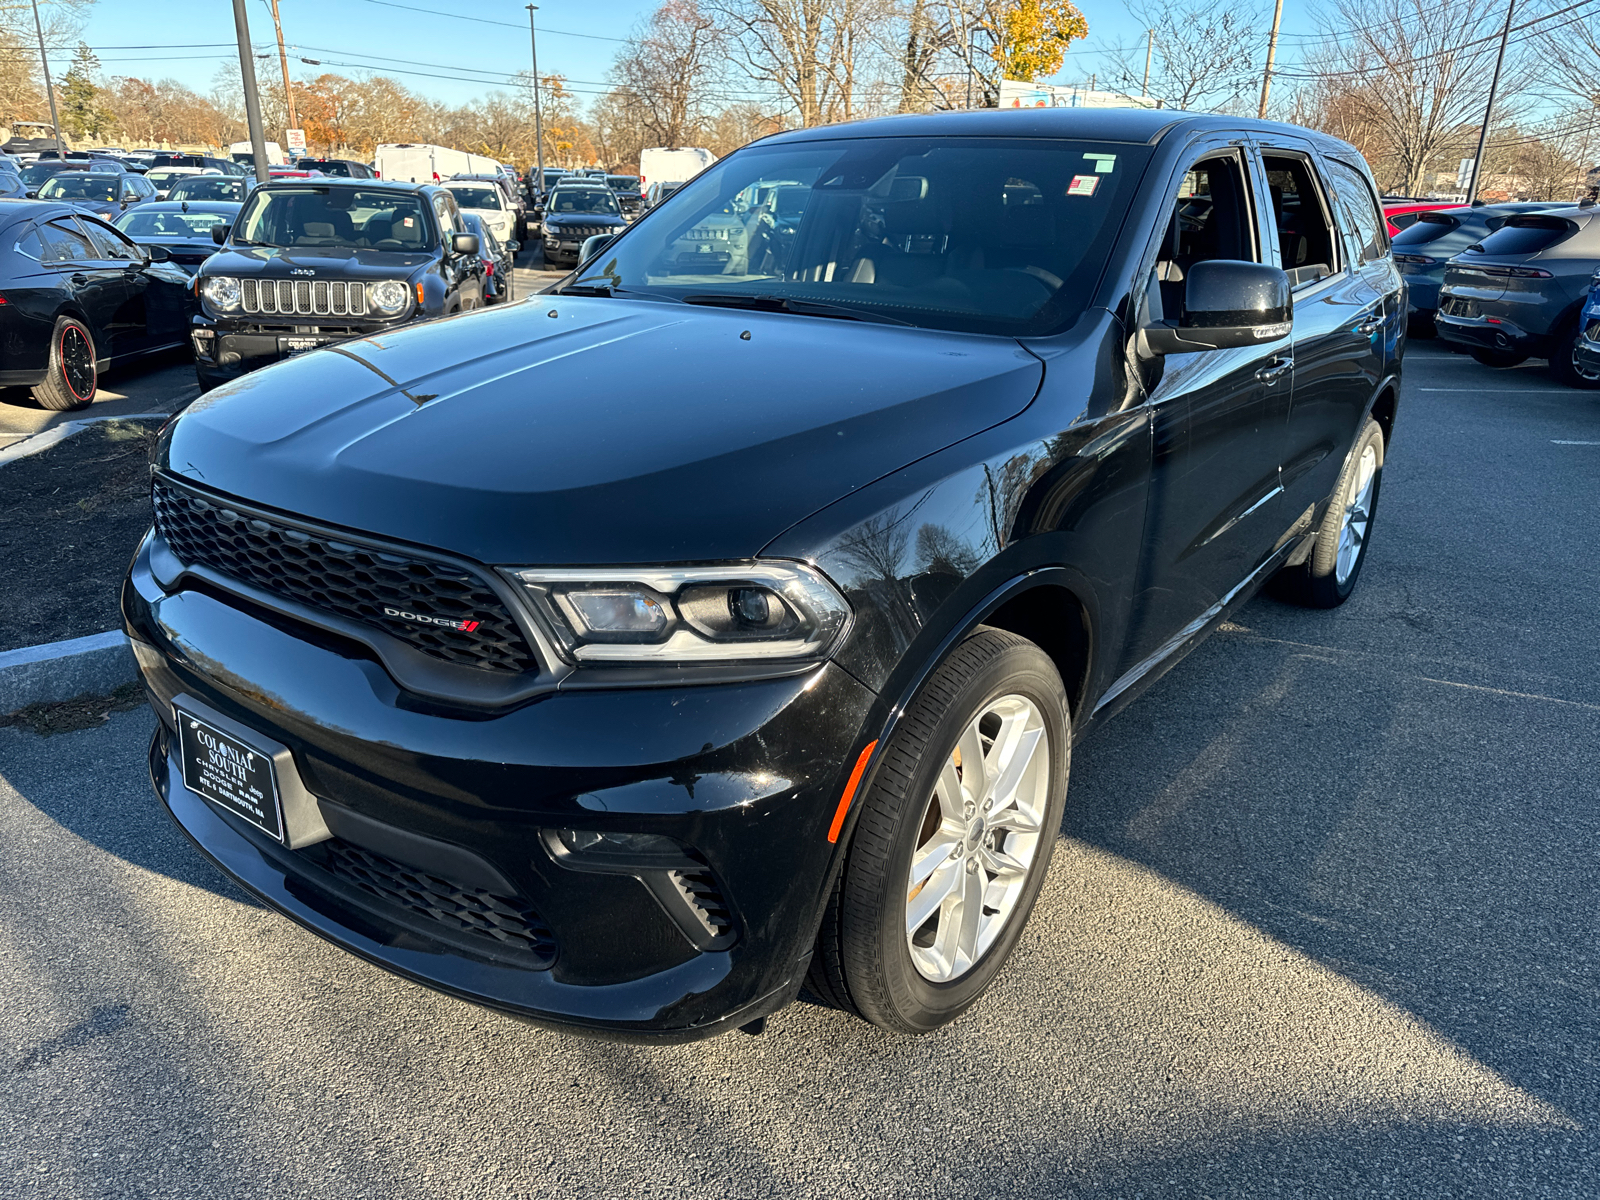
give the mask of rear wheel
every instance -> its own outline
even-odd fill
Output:
[[[41,406],[52,411],[71,411],[88,407],[94,400],[97,390],[96,356],[92,336],[82,323],[72,318],[60,317],[53,330],[47,379],[32,388],[32,395]]]
[[[1494,368],[1508,368],[1516,366],[1525,361],[1528,356],[1485,348],[1474,348],[1470,352],[1472,358],[1483,365]]]
[[[1017,942],[1044,879],[1064,805],[1070,752],[1070,716],[1061,680],[1051,660],[1036,645],[1008,632],[981,628],[957,647],[916,695],[885,750],[862,808],[843,871],[828,903],[808,985],[820,997],[897,1033],[924,1033],[950,1022],[972,1005],[996,977]]]
[[[1278,576],[1276,591],[1285,598],[1311,607],[1330,608],[1340,605],[1352,594],[1364,562],[1381,485],[1384,450],[1382,430],[1370,417],[1345,463],[1318,531],[1313,553],[1304,564],[1286,570]]]
[[[1548,361],[1551,374],[1560,382],[1570,387],[1585,389],[1600,389],[1600,372],[1586,367],[1578,360],[1578,348],[1581,340],[1582,326],[1580,320],[1575,320],[1561,330],[1551,350]]]

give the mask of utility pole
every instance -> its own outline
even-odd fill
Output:
[[[971,110],[973,73],[972,58],[972,38],[970,24],[965,31],[966,55],[967,70],[966,75],[966,109]]]
[[[1469,205],[1475,200],[1482,171],[1483,156],[1500,77],[1516,0],[1508,0],[1508,8],[1490,88],[1484,121],[1481,127],[1466,200]]]
[[[299,124],[289,76],[289,71],[279,12],[278,0],[269,0],[275,27],[288,115],[288,128],[300,128]]]
[[[255,167],[257,185],[266,183],[271,179],[263,132],[258,92],[244,0],[232,0],[241,69],[241,80],[245,102],[247,122]]]
[[[1258,119],[1265,119],[1267,115],[1270,85],[1275,59],[1276,44],[1279,34],[1283,5],[1283,0],[1276,0],[1274,14],[1270,32],[1261,96],[1258,112]]]
[[[545,191],[543,157],[542,114],[540,92],[540,82],[537,65],[537,54],[535,16],[538,6],[530,4],[526,6],[530,14],[530,34],[536,131],[536,156],[537,180],[536,191],[541,197]]]
[[[1147,44],[1147,54],[1141,96],[1147,97],[1153,52],[1153,37],[1154,31],[1152,27],[1147,32],[1148,37]]]
[[[52,80],[49,69],[39,13],[37,0],[33,0],[32,8],[35,21],[43,71],[46,84],[53,129],[59,158],[65,160],[66,151],[61,135]]]

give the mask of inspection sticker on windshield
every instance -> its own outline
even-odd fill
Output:
[[[1072,179],[1066,193],[1070,196],[1092,196],[1095,192],[1100,179],[1100,175],[1076,175]]]
[[[1115,154],[1106,154],[1095,152],[1084,152],[1083,159],[1094,161],[1096,174],[1109,174],[1114,170]]]

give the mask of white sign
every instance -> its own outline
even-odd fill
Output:
[[[1474,167],[1475,158],[1464,158],[1459,162],[1457,176],[1457,188],[1464,188],[1469,181]]]
[[[291,152],[304,153],[306,149],[306,139],[304,129],[286,129],[286,146]]]
[[[1112,92],[1095,91],[1077,87],[1050,85],[1002,79],[999,99],[999,108],[1103,108],[1126,107],[1155,108],[1160,105],[1154,97],[1134,97]]]

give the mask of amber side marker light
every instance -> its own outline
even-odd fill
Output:
[[[858,758],[844,790],[828,833],[828,842],[836,843],[855,793],[878,741],[876,739],[865,747]]]
[[[419,280],[415,284],[417,305],[421,306],[424,302],[424,287],[423,282]]]

